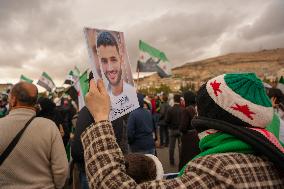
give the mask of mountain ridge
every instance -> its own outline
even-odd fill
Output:
[[[156,74],[155,74],[139,79],[139,84],[138,88],[146,88],[150,86],[158,86],[162,84],[169,85],[173,91],[178,91],[179,86],[189,84],[194,84],[195,88],[199,88],[200,85],[205,82],[209,79],[218,75],[226,73],[235,72],[253,72],[257,74],[261,79],[270,79],[274,77],[279,77],[284,75],[284,48],[276,48],[278,49],[263,50],[255,52],[236,52],[209,58],[202,60],[191,62],[186,63],[181,66],[176,67],[172,69],[172,78],[161,78]]]

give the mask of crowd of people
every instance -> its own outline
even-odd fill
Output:
[[[111,122],[108,120],[110,111],[110,99],[106,88],[101,80],[95,81],[90,75],[89,80],[90,88],[85,99],[87,105],[79,111],[75,102],[68,96],[38,97],[38,91],[35,85],[24,82],[16,83],[11,90],[1,96],[0,143],[0,188],[90,188],[269,188],[284,188],[284,129],[282,123],[282,105],[284,101],[284,94],[273,85],[270,89],[265,88],[262,81],[253,73],[234,73],[221,75],[211,79],[201,86],[197,92],[190,91],[174,94],[161,93],[155,96],[137,93],[139,108]],[[168,148],[168,160],[171,166],[178,164],[178,175],[174,178],[165,178],[163,166],[158,157],[157,148]],[[175,158],[175,151],[177,147],[179,163]]]

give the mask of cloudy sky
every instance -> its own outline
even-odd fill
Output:
[[[140,38],[166,53],[173,66],[177,66],[189,62],[231,52],[241,52],[284,47],[284,0],[205,0],[201,1],[195,0],[106,0],[100,1],[92,0],[0,0],[0,82],[17,82],[21,74],[36,80],[44,70],[54,79],[57,85],[61,85],[69,70],[76,65],[82,70],[88,68],[88,56],[82,30],[84,26],[120,31],[124,31],[131,64],[134,71],[138,55],[138,42]]]

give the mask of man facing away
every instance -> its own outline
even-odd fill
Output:
[[[13,188],[21,189],[28,188],[40,188],[44,189],[59,188],[63,187],[67,176],[68,166],[66,154],[60,133],[55,123],[47,119],[38,117],[33,119],[24,132],[15,147],[0,167],[0,189]],[[2,155],[4,151],[18,133],[32,117],[36,114],[34,106],[36,104],[38,92],[35,85],[25,82],[20,82],[13,87],[9,98],[9,103],[11,110],[7,116],[0,119],[0,154]]]
[[[182,113],[182,109],[180,106],[180,95],[176,94],[175,96],[174,94],[174,106],[169,108],[166,115],[166,123],[169,129],[169,160],[171,165],[174,165],[175,163],[174,157],[175,147],[176,141],[179,139],[180,135],[179,129],[180,125],[181,117]]]

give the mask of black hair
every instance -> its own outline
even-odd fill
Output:
[[[203,84],[197,93],[196,103],[197,107],[198,116],[200,116],[224,121],[233,124],[248,127],[252,126],[251,125],[234,116],[233,115],[222,108],[217,104],[214,101],[209,95],[206,88],[206,84]],[[199,131],[200,131],[199,128],[195,128]]]
[[[174,102],[176,103],[180,103],[180,99],[181,95],[177,94],[175,94],[174,97]]]
[[[102,31],[97,37],[97,48],[99,48],[101,46],[115,46],[118,52],[119,52],[118,44],[115,38],[110,32],[106,31]]]
[[[186,107],[192,105],[194,106],[196,103],[196,97],[195,93],[194,93],[191,91],[186,91],[183,95],[185,101],[185,105]]]

